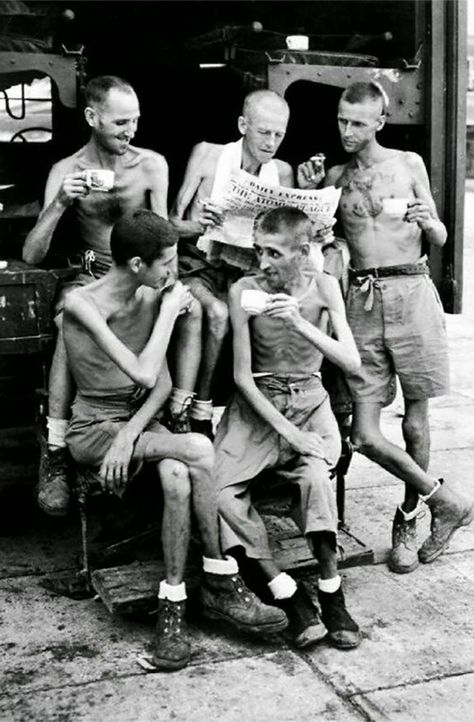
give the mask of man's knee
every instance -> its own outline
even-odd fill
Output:
[[[203,312],[201,303],[195,298],[193,298],[193,301],[186,315],[190,323],[197,324],[201,325],[202,321]]]
[[[403,418],[402,426],[403,436],[405,440],[413,445],[418,445],[424,443],[426,440],[429,432],[428,419],[422,416],[416,417],[411,416]]]
[[[203,466],[212,466],[214,462],[214,450],[212,442],[205,436],[199,433],[188,433],[186,436],[186,445],[187,453],[192,464]]]
[[[208,323],[208,332],[216,338],[223,339],[227,332],[229,325],[229,311],[226,303],[216,298],[213,302],[206,307],[206,312]]]
[[[356,451],[364,455],[370,457],[376,452],[380,445],[380,434],[378,430],[362,429],[354,427],[351,432],[351,442]]]
[[[189,500],[191,493],[191,483],[187,466],[182,462],[172,459],[165,459],[158,464],[162,488],[165,500],[174,503],[182,503]]]

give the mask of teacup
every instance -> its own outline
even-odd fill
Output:
[[[293,50],[307,51],[309,47],[309,37],[305,35],[290,35],[286,37],[286,44],[288,49]]]
[[[107,169],[86,169],[86,184],[91,190],[98,191],[110,191],[114,185],[114,171]]]
[[[383,210],[387,215],[395,217],[404,216],[407,211],[408,204],[409,200],[408,198],[383,198],[382,202],[383,206]]]
[[[241,305],[244,310],[251,315],[257,315],[262,313],[266,304],[270,297],[270,294],[257,289],[244,289],[241,293]]]

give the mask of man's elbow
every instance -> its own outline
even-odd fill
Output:
[[[138,373],[134,374],[134,379],[138,385],[146,389],[150,390],[154,388],[156,384],[158,377],[158,372],[148,372],[138,371]]]
[[[359,354],[357,350],[353,349],[347,356],[344,362],[343,367],[343,372],[347,375],[351,375],[359,371],[361,367],[361,359]]]
[[[234,379],[235,385],[240,392],[244,392],[248,386],[249,379],[247,374],[238,371],[234,371]]]
[[[35,265],[42,262],[43,258],[39,253],[32,248],[25,244],[22,251],[22,258],[24,262],[31,265]]]

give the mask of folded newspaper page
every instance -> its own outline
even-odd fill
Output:
[[[224,209],[224,221],[221,226],[209,228],[200,238],[198,246],[204,250],[208,249],[210,240],[246,248],[252,247],[253,239],[253,228],[256,217],[262,212],[285,205],[296,207],[305,212],[315,224],[317,228],[330,224],[335,214],[339,202],[341,191],[333,186],[316,190],[304,190],[268,185],[243,170],[232,172],[219,204]]]

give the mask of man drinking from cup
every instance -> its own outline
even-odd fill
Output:
[[[74,280],[63,287],[55,311],[59,333],[50,373],[48,431],[48,443],[42,455],[38,493],[38,502],[43,511],[61,517],[67,512],[70,495],[67,480],[67,456],[64,436],[69,417],[72,391],[61,327],[62,312],[65,295],[72,287],[84,285],[105,274],[111,265],[110,236],[113,225],[124,213],[145,207],[167,219],[168,166],[164,157],[153,151],[131,145],[140,115],[139,101],[129,82],[114,76],[101,76],[89,81],[85,90],[85,119],[91,131],[90,140],[75,153],[57,162],[51,169],[46,184],[44,205],[36,223],[25,240],[23,258],[27,263],[36,264],[43,262],[50,248],[54,232],[66,212],[74,225],[75,239],[83,260],[83,269]],[[200,342],[200,318],[194,318],[199,309],[195,308],[179,322],[185,330],[187,350],[194,337]],[[66,256],[78,249],[66,248]],[[191,390],[195,383],[193,378],[190,383]]]
[[[288,616],[290,634],[297,647],[307,647],[326,637],[337,648],[350,649],[359,645],[361,637],[358,627],[347,611],[337,567],[337,512],[331,472],[340,455],[341,444],[338,426],[319,372],[324,356],[348,374],[359,367],[360,359],[346,320],[343,300],[337,280],[328,274],[310,268],[308,262],[313,233],[311,220],[300,209],[284,206],[266,212],[257,219],[254,244],[260,267],[258,275],[244,277],[230,288],[229,298],[234,350],[234,378],[237,390],[228,403],[216,432],[214,480],[219,493],[219,510],[221,517],[221,542],[223,550],[240,556],[243,549],[246,558],[243,567],[257,579],[266,582],[265,591]],[[294,502],[294,518],[320,563],[319,596],[321,614],[301,584],[279,569],[271,554],[264,524],[252,502],[251,490],[262,481],[261,472],[271,472],[271,479],[289,484]],[[330,323],[334,337],[327,335]]]
[[[422,256],[422,235],[431,244],[440,248],[446,242],[447,232],[437,213],[424,163],[418,154],[384,147],[377,141],[377,133],[385,124],[388,99],[381,86],[373,82],[357,82],[345,89],[338,104],[338,125],[343,148],[351,157],[347,163],[330,168],[323,184],[342,188],[339,210],[351,256],[350,284],[347,301],[347,317],[362,359],[362,369],[348,379],[354,404],[352,438],[357,449],[405,482],[405,499],[395,512],[389,568],[398,573],[412,572],[420,562],[429,563],[443,552],[456,529],[470,523],[474,516],[473,503],[427,472],[429,462],[430,438],[428,415],[428,398],[444,394],[448,389],[448,352],[443,309],[436,289],[430,278],[426,257]],[[390,388],[396,375],[399,379],[405,404],[402,426],[405,451],[383,437],[380,427],[380,412],[390,397]],[[432,517],[431,534],[418,550],[415,522],[423,502],[429,505]]]

